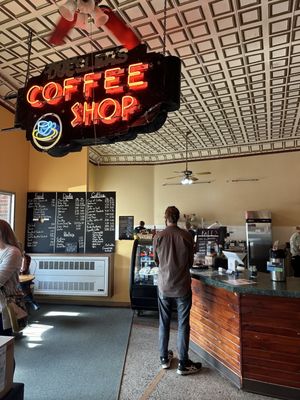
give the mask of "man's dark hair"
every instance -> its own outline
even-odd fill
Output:
[[[144,221],[140,221],[140,226],[144,226],[145,224],[145,222]]]
[[[165,217],[168,222],[173,223],[177,223],[179,219],[180,215],[180,213],[178,209],[174,206],[168,206],[165,212]]]

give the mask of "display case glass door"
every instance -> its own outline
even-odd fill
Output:
[[[134,284],[151,285],[157,285],[158,268],[155,263],[154,259],[152,242],[148,243],[138,243],[137,249],[135,257],[134,278]]]

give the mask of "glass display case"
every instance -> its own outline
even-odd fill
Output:
[[[155,263],[153,252],[153,244],[152,240],[136,239],[133,245],[131,260],[130,279],[130,296],[132,309],[140,311],[143,310],[157,310],[157,286],[158,268]]]

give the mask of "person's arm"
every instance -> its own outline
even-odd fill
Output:
[[[155,262],[157,266],[159,265],[159,261],[157,252],[158,238],[157,236],[154,236],[153,243],[153,257]]]
[[[189,258],[189,263],[190,267],[192,267],[194,263],[194,242],[190,233],[188,233],[189,235],[187,242]]]
[[[21,256],[20,252],[16,249],[17,250],[11,250],[9,249],[0,262],[0,287],[4,286],[9,279],[10,279],[17,270],[18,273],[21,265]]]

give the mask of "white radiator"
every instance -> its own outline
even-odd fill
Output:
[[[80,256],[38,255],[30,254],[31,258],[30,273],[35,276],[34,283],[34,292],[38,294],[84,296],[108,296],[108,289],[109,257]]]

